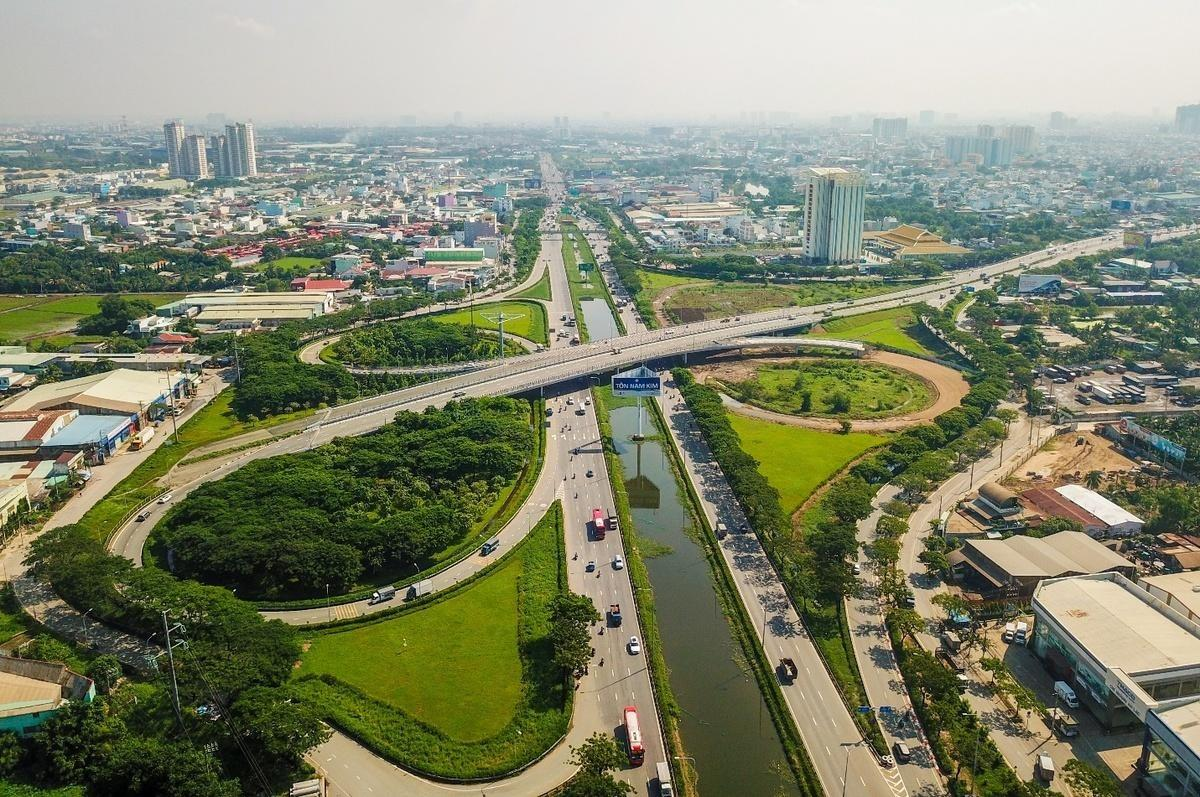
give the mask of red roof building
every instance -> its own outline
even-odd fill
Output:
[[[332,279],[317,279],[309,277],[300,277],[292,280],[291,285],[292,290],[298,292],[337,292],[349,289],[353,283],[342,280]]]

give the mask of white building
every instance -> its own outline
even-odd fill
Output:
[[[222,161],[227,163],[228,171],[226,176],[237,177],[257,176],[256,144],[254,131],[252,123],[238,123],[226,126],[225,140],[224,145],[226,150]]]
[[[180,157],[180,176],[192,179],[203,179],[209,176],[209,170],[207,160],[207,148],[204,136],[198,135],[189,135],[184,137]]]
[[[1081,485],[1067,484],[1054,489],[1057,493],[1085,511],[1098,518],[1107,526],[1106,532],[1107,536],[1127,536],[1139,533],[1145,525],[1143,520],[1101,495]]]
[[[178,121],[169,121],[163,125],[165,144],[169,166],[169,173],[172,178],[182,176],[182,163],[181,159],[185,134],[184,126]]]
[[[806,190],[806,208],[804,234],[804,249],[806,258],[821,263],[856,263],[861,258],[865,199],[865,180],[862,173],[836,168],[813,168],[808,170]]]

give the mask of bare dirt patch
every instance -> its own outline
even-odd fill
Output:
[[[1091,431],[1077,431],[1054,437],[1009,479],[1005,481],[1005,485],[1017,491],[1037,487],[1054,487],[1064,484],[1082,482],[1091,471],[1100,471],[1105,482],[1118,480],[1137,470],[1139,464],[1120,453],[1112,442]]]
[[[969,385],[957,370],[922,359],[885,351],[873,351],[861,359],[912,373],[927,383],[935,394],[934,402],[922,410],[910,414],[880,419],[852,421],[852,430],[862,432],[882,432],[899,430],[931,420],[941,413],[958,406],[969,389]],[[779,359],[760,357],[725,361],[696,367],[692,370],[699,382],[716,379],[728,382],[742,382],[752,377],[760,366]],[[840,430],[841,420],[827,418],[799,417],[762,409],[739,402],[723,394],[725,404],[740,414],[785,424],[824,430]],[[785,358],[792,361],[817,358],[798,358],[793,355]]]

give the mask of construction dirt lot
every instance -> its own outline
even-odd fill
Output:
[[[969,385],[957,370],[929,361],[891,352],[876,350],[863,357],[863,361],[876,363],[914,374],[928,384],[935,395],[934,401],[922,410],[910,414],[878,419],[852,420],[852,430],[862,432],[880,432],[900,430],[919,423],[930,421],[941,413],[958,406],[969,389]],[[704,365],[694,367],[693,371],[698,381],[704,382],[711,378],[731,383],[746,381],[755,375],[758,368],[766,364],[782,360],[795,361],[811,359],[790,354],[776,357],[762,357],[709,361]],[[800,417],[763,409],[735,401],[723,394],[726,404],[740,414],[785,424],[817,429],[835,431],[840,429],[840,421],[830,418]]]
[[[1034,487],[1049,487],[1082,482],[1090,471],[1101,471],[1106,482],[1130,474],[1139,467],[1138,463],[1119,452],[1113,442],[1104,438],[1092,431],[1080,431],[1068,432],[1054,437],[1024,465],[1019,468],[1004,484],[1017,492]]]

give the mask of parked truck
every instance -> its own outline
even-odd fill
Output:
[[[410,586],[407,593],[406,599],[411,600],[431,594],[434,590],[432,579],[425,579]]]
[[[1023,621],[1018,621],[1016,627],[1013,642],[1015,644],[1023,645],[1027,644],[1029,626],[1027,622]]]
[[[395,587],[390,585],[381,588],[372,593],[370,600],[370,604],[376,604],[392,600],[395,596],[397,591]]]

